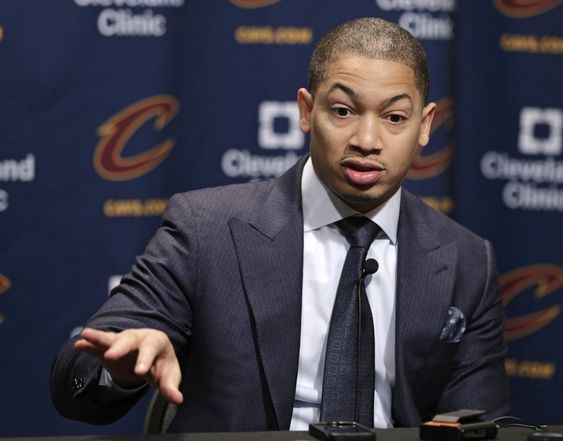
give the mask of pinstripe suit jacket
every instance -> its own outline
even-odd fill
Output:
[[[183,374],[181,387],[186,401],[179,408],[171,432],[285,430],[289,428],[296,384],[300,338],[303,240],[300,180],[304,158],[284,175],[271,181],[205,189],[177,195],[170,200],[160,228],[129,273],[87,325],[95,328],[117,330],[133,327],[153,327],[167,332],[178,354]],[[505,349],[502,338],[503,314],[498,289],[494,257],[490,244],[419,201],[415,196],[403,192],[399,222],[396,309],[396,383],[393,390],[392,414],[396,426],[416,426],[436,413],[461,408],[482,408],[494,417],[507,413],[509,400],[503,360]],[[119,418],[134,404],[138,396],[114,400],[97,383],[100,366],[91,356],[74,351],[71,340],[60,349],[52,369],[51,390],[55,405],[64,416],[100,424]],[[462,310],[467,320],[465,334],[459,343],[439,340],[450,305]]]

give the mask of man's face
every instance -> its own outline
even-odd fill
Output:
[[[374,59],[354,54],[343,54],[331,64],[325,78],[318,88],[314,98],[305,88],[298,91],[301,130],[311,136],[310,150],[313,166],[320,179],[338,196],[351,207],[361,212],[369,211],[387,200],[399,188],[420,148],[428,143],[430,127],[436,104],[431,103],[424,107],[421,96],[415,85],[414,71],[410,67],[398,62]]]

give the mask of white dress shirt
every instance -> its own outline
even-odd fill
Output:
[[[316,174],[310,158],[305,165],[301,184],[304,222],[304,256],[301,331],[298,374],[294,406],[290,430],[308,430],[309,423],[319,421],[326,345],[331,316],[340,276],[349,245],[334,223],[357,213],[325,187]],[[397,191],[387,202],[364,215],[379,225],[382,230],[369,248],[367,258],[374,258],[379,262],[379,270],[366,278],[366,290],[374,321],[375,359],[374,426],[380,428],[392,427],[391,410],[392,389],[395,381],[395,302],[397,251],[397,233],[401,192]]]

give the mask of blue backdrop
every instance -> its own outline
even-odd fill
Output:
[[[295,91],[306,84],[306,67],[315,41],[334,24],[359,16],[378,16],[395,21],[419,38],[428,51],[432,76],[431,99],[439,103],[432,141],[412,168],[406,186],[428,202],[489,239],[496,245],[507,312],[508,370],[512,385],[513,414],[538,423],[561,422],[563,405],[561,298],[563,294],[562,222],[563,198],[563,7],[560,0],[347,0],[56,0],[1,1],[0,10],[0,436],[141,432],[146,401],[118,423],[102,428],[65,420],[54,411],[48,392],[49,365],[60,344],[102,303],[110,287],[125,273],[157,227],[166,201],[174,193],[202,187],[268,178],[279,175],[307,150],[308,141],[299,131]]]

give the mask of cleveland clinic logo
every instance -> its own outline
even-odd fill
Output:
[[[100,140],[96,147],[93,161],[96,172],[102,177],[109,180],[118,181],[130,180],[148,173],[164,161],[174,146],[176,141],[171,138],[166,139],[156,146],[137,154],[128,156],[124,152],[131,138],[142,126],[154,119],[153,129],[159,133],[176,115],[180,107],[178,101],[170,95],[157,95],[135,102],[111,117],[100,126],[97,130]]]
[[[248,148],[233,148],[226,150],[222,157],[221,166],[223,173],[230,178],[242,178],[250,180],[266,179],[279,176],[294,164],[300,156],[300,152],[305,146],[305,135],[301,132],[299,124],[299,109],[296,101],[263,101],[258,104],[258,121],[257,142],[260,152],[255,154]]]
[[[185,0],[73,0],[75,5],[81,8],[87,8],[97,12],[96,26],[100,35],[107,38],[125,37],[129,38],[148,37],[160,38],[166,34],[168,29],[167,17],[163,12],[172,8],[178,9],[184,6]],[[95,16],[88,13],[90,17]]]
[[[547,264],[539,264],[519,268],[504,274],[500,278],[500,284],[503,302],[506,307],[516,298],[532,291],[532,305],[539,305],[539,310],[515,317],[506,318],[504,332],[506,341],[513,340],[527,336],[538,331],[553,321],[561,313],[561,306],[557,304],[552,306],[545,305],[545,299],[563,286],[563,270],[560,266]]]
[[[490,180],[505,181],[502,191],[502,200],[507,208],[512,209],[559,212],[563,210],[563,163],[560,159],[563,148],[563,109],[552,107],[543,108],[539,107],[526,106],[520,110],[519,119],[518,154],[510,154],[506,149],[491,150],[486,152],[481,159],[481,171],[483,176]]]
[[[555,8],[561,4],[563,0],[494,0],[495,7],[504,15],[514,18],[526,18],[542,14],[550,10]]]
[[[521,109],[520,118],[520,130],[518,139],[520,152],[524,154],[533,155],[543,154],[544,155],[560,155],[563,149],[563,111],[558,108],[547,108],[525,107]],[[542,128],[545,133],[542,137],[538,135]]]

